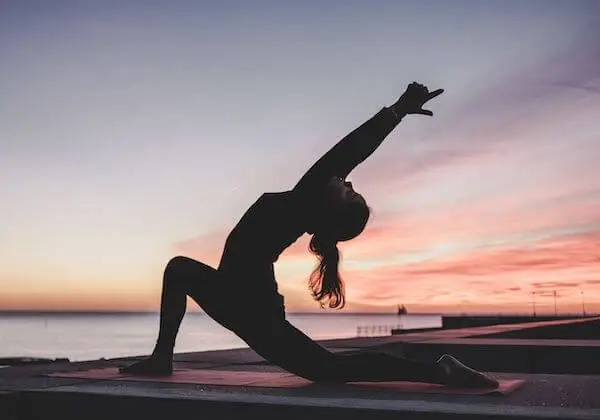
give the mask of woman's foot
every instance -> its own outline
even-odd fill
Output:
[[[446,379],[445,384],[453,387],[476,388],[494,388],[498,386],[498,381],[484,374],[466,366],[455,358],[449,355],[444,355],[436,362],[446,370]]]
[[[162,358],[155,355],[152,355],[146,359],[136,362],[131,365],[125,367],[119,368],[119,373],[143,376],[168,376],[172,374],[173,368],[172,358]]]

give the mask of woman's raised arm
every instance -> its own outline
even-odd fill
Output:
[[[431,111],[422,109],[423,104],[442,93],[441,89],[431,92],[424,86],[413,82],[395,104],[381,110],[367,121],[347,135],[335,145],[311,167],[294,187],[294,191],[303,192],[316,191],[326,185],[332,177],[346,178],[350,172],[371,155],[377,149],[406,114],[434,115]]]

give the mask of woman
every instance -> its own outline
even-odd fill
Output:
[[[262,357],[290,372],[314,382],[390,381],[403,380],[436,383],[456,386],[495,387],[497,381],[463,365],[451,356],[445,355],[434,363],[410,360],[384,353],[366,352],[351,354],[333,354],[306,336],[286,320],[283,300],[274,277],[273,264],[282,252],[306,232],[311,235],[310,250],[319,257],[319,264],[310,277],[309,284],[314,298],[322,304],[327,302],[332,309],[344,306],[344,287],[338,271],[339,254],[337,242],[353,239],[362,232],[369,218],[369,209],[364,198],[345,179],[351,171],[373,153],[404,116],[411,114],[433,115],[431,111],[421,108],[425,103],[441,94],[443,90],[430,91],[422,85],[413,82],[393,105],[386,107],[339,142],[314,164],[291,191],[264,194],[251,206],[228,236],[218,270],[186,257],[175,257],[166,266],[163,280],[159,335],[151,357],[121,369],[123,373],[142,375],[171,375],[173,367],[173,351],[178,330],[186,309],[186,297],[190,296],[213,319],[239,336]]]

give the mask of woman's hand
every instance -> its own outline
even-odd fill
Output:
[[[430,93],[427,87],[418,83],[414,82],[409,84],[405,92],[401,96],[396,103],[391,106],[391,107],[395,114],[401,116],[409,114],[418,114],[430,116],[434,116],[431,111],[422,108],[425,103],[443,93],[444,89],[438,89]]]

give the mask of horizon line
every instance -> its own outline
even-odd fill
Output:
[[[156,310],[142,311],[114,310],[32,310],[10,309],[0,309],[0,315],[159,315],[160,311]],[[561,317],[568,316],[600,316],[600,313],[594,313],[590,312],[583,314],[580,312],[560,312],[556,314],[552,313],[539,313],[535,315],[529,312],[411,312],[406,315],[453,316],[520,316],[543,317],[554,316]],[[287,312],[287,315],[340,315],[344,316],[351,315],[366,315],[370,316],[377,315],[399,315],[393,312],[307,312],[297,311],[299,312]],[[207,315],[204,311],[190,311],[185,314]]]

